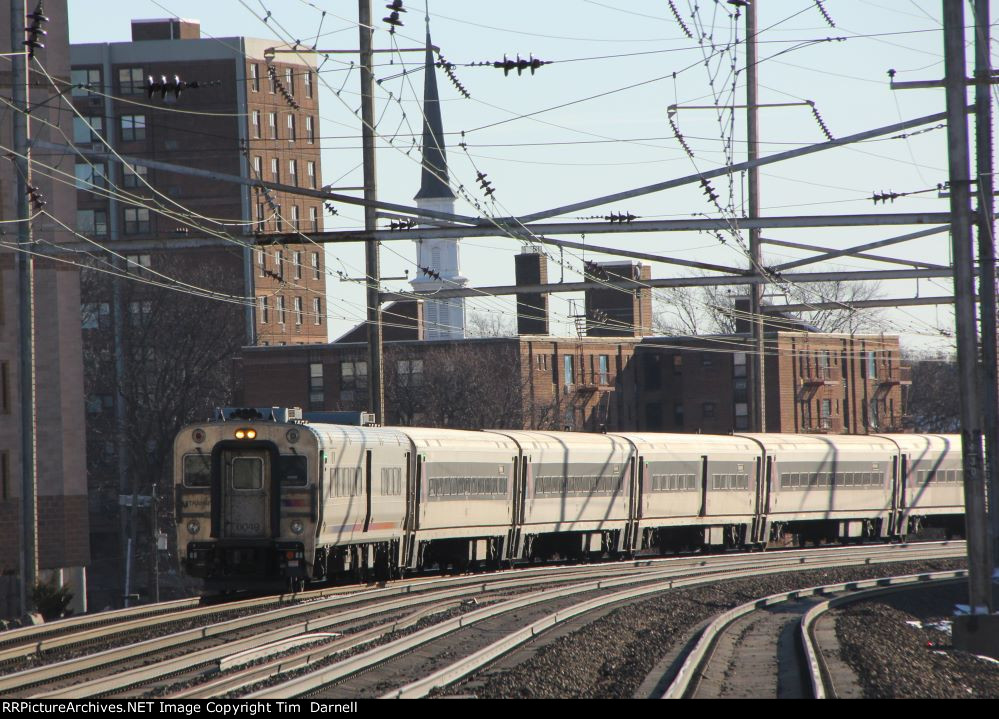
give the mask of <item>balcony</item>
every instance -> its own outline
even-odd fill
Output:
[[[800,381],[802,386],[830,386],[840,384],[840,380],[833,377],[832,369],[828,367],[820,367],[807,370],[801,374]]]

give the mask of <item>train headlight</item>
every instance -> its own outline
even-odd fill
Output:
[[[187,528],[190,534],[197,534],[200,530],[200,523],[195,519],[190,519],[187,524]]]
[[[298,429],[292,428],[287,431],[286,436],[287,441],[291,444],[295,444],[300,438],[300,434]]]
[[[295,519],[290,524],[290,528],[293,533],[297,535],[301,534],[304,530],[304,525],[301,520]]]
[[[205,431],[199,427],[192,432],[192,438],[195,443],[200,444],[205,441],[206,435]]]
[[[234,435],[236,439],[254,439],[257,435],[256,430],[251,428],[240,428],[235,431]]]

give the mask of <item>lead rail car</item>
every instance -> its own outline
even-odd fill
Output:
[[[178,550],[187,573],[223,587],[279,582],[292,585],[354,573],[387,577],[431,567],[497,566],[524,560],[607,555],[627,556],[643,550],[669,551],[697,545],[763,547],[776,540],[823,541],[899,538],[927,524],[958,534],[964,525],[960,437],[952,435],[884,435],[850,436],[767,434],[712,435],[629,433],[596,434],[522,431],[473,431],[353,426],[299,421],[287,410],[220,412],[220,420],[185,427],[175,440],[174,455]]]

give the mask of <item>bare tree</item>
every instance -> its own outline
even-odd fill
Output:
[[[912,384],[909,388],[905,406],[912,427],[916,432],[943,433],[958,432],[960,428],[959,403],[956,399],[959,393],[957,364],[953,355],[913,353],[904,358],[911,367]]]
[[[80,280],[83,307],[85,386],[87,399],[88,485],[100,498],[105,516],[117,516],[119,487],[117,453],[119,449],[115,405],[120,400],[124,411],[123,447],[129,476],[138,495],[149,495],[155,483],[162,500],[157,528],[168,526],[171,509],[171,457],[173,440],[182,425],[208,417],[215,406],[230,404],[234,390],[233,360],[244,340],[243,305],[212,299],[188,290],[178,291],[143,283],[144,274],[121,282],[123,316],[121,339],[123,361],[120,388],[115,365],[111,276],[102,272],[85,270]],[[233,281],[216,268],[185,265],[161,258],[155,267],[166,276],[183,277],[188,284],[227,292]],[[142,540],[137,557],[147,557],[149,552]],[[151,534],[151,526],[139,535],[143,541]]]
[[[729,286],[670,288],[660,297],[659,308],[654,315],[653,326],[657,333],[676,335],[735,334],[742,320],[748,320],[748,313],[736,307],[736,299],[744,296],[743,291]],[[872,309],[853,309],[849,303],[881,297],[880,283],[874,282],[855,282],[831,281],[792,287],[791,301],[801,304],[816,303],[841,303],[838,308],[784,314],[807,323],[822,332],[853,334],[880,330],[883,320],[880,311]],[[769,305],[770,312],[780,312],[780,305]]]
[[[515,320],[511,321],[510,316],[497,312],[487,313],[471,312],[466,325],[466,333],[468,337],[511,337],[517,335]]]

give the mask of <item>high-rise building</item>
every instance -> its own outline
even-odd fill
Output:
[[[420,190],[415,197],[418,208],[453,214],[455,196],[449,185],[445,143],[432,46],[428,29],[426,42],[425,80],[424,84],[422,170]],[[465,288],[469,280],[460,273],[460,240],[452,238],[417,239],[417,273],[411,284],[415,292],[431,292],[441,289]],[[465,307],[463,298],[455,298],[438,300],[427,298],[424,305],[426,339],[462,339],[465,335]]]
[[[87,487],[85,465],[83,372],[81,346],[79,271],[72,256],[54,260],[16,251],[18,233],[16,199],[17,174],[14,163],[4,159],[0,164],[0,219],[7,223],[0,239],[0,616],[12,616],[20,611],[22,468],[22,419],[20,315],[23,294],[19,286],[17,264],[34,256],[34,331],[35,365],[37,521],[28,520],[37,527],[39,579],[66,585],[74,595],[71,607],[78,612],[85,610],[86,567],[89,563]],[[35,142],[66,143],[59,129],[61,115],[56,97],[70,77],[66,0],[47,0],[44,47],[37,50],[31,69],[30,135]],[[31,182],[46,204],[34,210],[31,225],[35,249],[40,253],[65,240],[75,220],[76,195],[71,183],[60,181],[61,155],[36,149]],[[0,81],[9,97],[12,80],[10,25],[0,36],[0,50],[7,57],[0,67]],[[6,147],[11,140],[14,111],[0,112],[0,134]],[[11,0],[1,0],[2,18],[11,18]],[[51,83],[38,68],[39,64],[54,79]],[[18,43],[12,50],[19,53],[25,48]]]
[[[310,55],[268,52],[276,41],[241,37],[202,38],[198,20],[132,20],[132,42],[78,44],[71,47],[74,104],[82,117],[72,118],[75,144],[105,152],[108,143],[119,155],[312,189],[321,188],[318,80]],[[154,270],[167,257],[220,270],[224,281],[221,291],[256,299],[256,307],[245,305],[246,344],[288,344],[326,341],[325,255],[320,244],[270,245],[251,251],[246,240],[253,235],[322,231],[324,209],[321,200],[152,167],[77,158],[75,170],[79,192],[78,226],[82,232],[106,243],[155,240],[157,250],[123,251],[132,258],[131,269]],[[196,250],[196,237],[229,240],[230,248]],[[173,272],[176,261],[165,265]]]
[[[255,180],[320,191],[319,77],[311,55],[287,51],[275,41],[242,37],[203,37],[196,19],[133,20],[131,41],[71,46],[73,113],[65,113],[79,154],[74,158],[78,208],[74,222],[79,233],[120,255],[115,259],[95,251],[95,267],[116,273],[84,272],[82,313],[87,415],[88,481],[91,500],[92,602],[117,605],[122,595],[171,589],[169,570],[176,562],[158,557],[154,539],[169,523],[170,499],[152,500],[167,485],[171,435],[180,425],[229,402],[236,377],[231,363],[240,346],[327,342],[326,266],[323,247],[297,235],[322,231],[324,206],[316,197],[252,187],[244,181]],[[260,243],[267,236],[297,244]],[[166,577],[158,582],[160,564]]]

